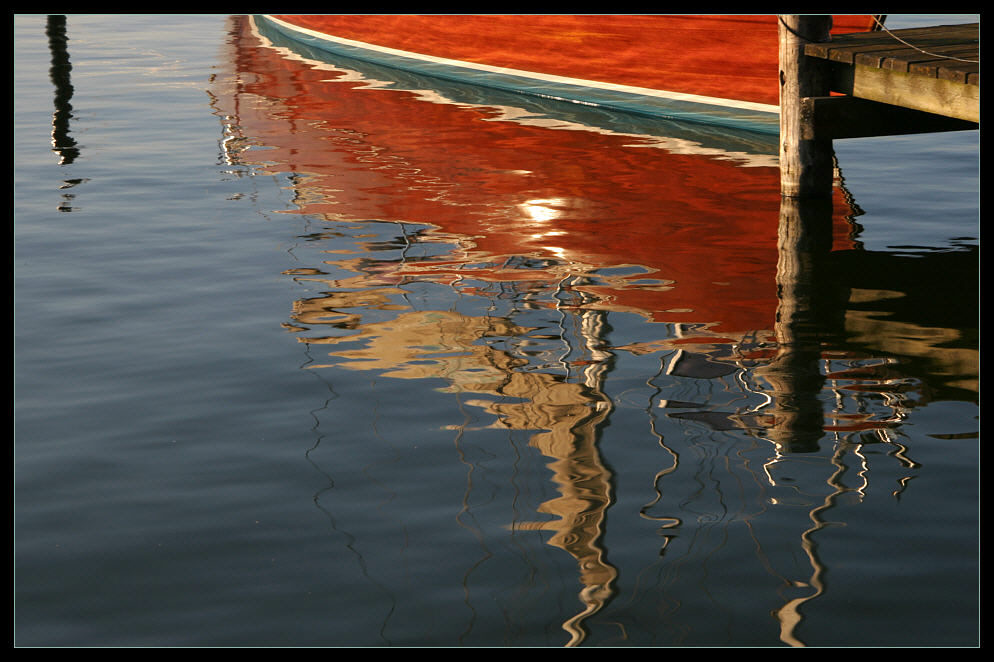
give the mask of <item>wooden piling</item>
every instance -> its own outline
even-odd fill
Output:
[[[831,15],[778,15],[779,48],[780,110],[780,148],[781,196],[794,198],[831,197],[833,174],[833,149],[831,139],[805,137],[815,136],[813,115],[801,100],[806,98],[829,96],[828,73],[825,62],[804,56],[804,48],[807,43],[829,41],[832,22]]]

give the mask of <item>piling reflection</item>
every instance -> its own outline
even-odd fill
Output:
[[[824,435],[825,417],[821,396],[825,380],[820,370],[823,347],[838,338],[841,332],[847,294],[833,276],[830,266],[832,201],[782,198],[778,232],[778,261],[776,278],[779,300],[775,329],[777,352],[768,364],[757,369],[755,374],[768,383],[773,394],[772,422],[764,434],[775,444],[777,456],[794,452],[814,452]],[[802,619],[801,605],[817,597],[826,589],[822,576],[825,569],[818,557],[814,534],[824,526],[823,511],[829,509],[835,497],[846,490],[835,479],[846,470],[835,450],[830,461],[836,470],[826,481],[833,489],[818,506],[810,511],[812,526],[801,534],[801,546],[811,565],[812,573],[806,580],[810,593],[787,601],[775,614],[781,624],[780,640],[793,646],[804,645],[795,633]]]
[[[52,149],[60,156],[59,165],[67,165],[73,163],[80,153],[77,143],[70,133],[70,121],[73,109],[71,102],[74,92],[71,77],[72,68],[69,56],[66,17],[62,15],[48,15],[46,29],[51,55],[50,77],[55,87],[54,106],[52,125]]]
[[[773,405],[768,411],[774,418],[766,433],[776,445],[778,452],[812,452],[823,436],[825,414],[820,397],[825,379],[819,370],[823,345],[839,336],[847,293],[842,291],[828,261],[831,250],[832,201],[800,201],[784,198],[781,203],[778,231],[778,257],[776,280],[779,300],[774,327],[777,351],[769,361],[755,370],[756,377],[766,381],[773,394]]]
[[[308,291],[294,302],[284,327],[308,347],[308,369],[324,371],[345,388],[350,374],[373,374],[402,383],[405,395],[424,389],[453,394],[490,422],[486,428],[530,432],[529,444],[545,458],[557,493],[524,518],[507,518],[508,535],[548,534],[546,544],[568,553],[577,568],[578,605],[558,621],[570,645],[583,644],[607,621],[650,642],[672,630],[674,640],[701,642],[712,626],[679,610],[687,586],[731,613],[744,603],[763,605],[786,645],[803,646],[804,606],[831,590],[817,544],[838,504],[861,500],[873,471],[863,449],[881,443],[903,471],[895,496],[916,476],[912,450],[901,443],[901,423],[934,397],[976,397],[976,347],[958,330],[937,325],[933,343],[922,333],[914,349],[876,342],[917,323],[873,309],[901,298],[872,275],[887,272],[892,258],[859,250],[845,199],[803,205],[779,198],[776,168],[742,148],[746,138],[727,149],[622,132],[593,121],[466,101],[459,90],[393,89],[352,70],[273,44],[240,17],[232,25],[232,68],[214,96],[225,127],[223,163],[285,175],[295,208],[321,228],[300,238],[307,248],[284,274]],[[640,476],[644,466],[613,464],[606,456],[612,427],[642,436],[623,441],[661,450],[641,489],[647,496],[635,513],[612,512],[612,522],[631,515],[657,529],[650,553],[633,555],[629,538],[612,545],[607,513],[617,510],[618,474]],[[750,552],[764,579],[739,588],[723,582],[711,562],[741,566]],[[970,253],[933,257],[969,276]],[[619,583],[625,575],[659,577],[649,590]],[[620,406],[632,391],[649,403],[634,413]],[[919,369],[905,358],[917,354],[944,365]],[[439,428],[474,434],[465,424],[439,420]]]

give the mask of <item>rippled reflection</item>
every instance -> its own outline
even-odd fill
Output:
[[[247,18],[232,23],[232,69],[213,92],[223,124],[222,159],[231,167],[285,176],[295,213],[306,215],[315,230],[301,237],[287,275],[303,289],[283,326],[308,348],[308,369],[321,371],[342,390],[359,373],[397,381],[397,396],[416,400],[420,389],[450,394],[487,425],[437,421],[460,440],[491,430],[524,431],[544,460],[557,494],[521,517],[507,517],[508,536],[545,533],[545,542],[575,559],[579,601],[559,623],[569,645],[579,645],[598,627],[600,642],[693,642],[729,636],[748,642],[755,633],[712,630],[705,607],[723,613],[753,602],[774,619],[782,643],[803,646],[804,605],[831,590],[817,544],[829,531],[836,506],[861,501],[881,460],[865,450],[884,447],[896,499],[917,473],[913,450],[902,441],[901,425],[932,398],[976,399],[978,353],[963,324],[934,325],[926,309],[894,307],[910,294],[885,278],[894,268],[940,269],[973,283],[971,251],[901,257],[867,254],[858,244],[857,210],[842,194],[826,208],[781,203],[772,146],[692,128],[629,126],[582,109],[515,107],[504,97],[474,98],[476,91],[408,78],[356,63],[330,65],[258,33]],[[608,520],[623,520],[617,489],[644,475],[637,518],[655,528],[654,553],[640,557],[622,544],[611,549]],[[614,466],[604,458],[607,444],[657,448],[656,466]],[[759,574],[740,586],[729,571],[753,563]]]
[[[72,68],[68,51],[68,41],[65,15],[50,15],[47,19],[46,33],[48,37],[51,54],[50,78],[55,87],[54,110],[52,125],[52,148],[60,157],[60,165],[70,165],[79,155],[80,151],[75,140],[70,133],[70,123],[73,108],[71,102],[74,90],[71,80],[71,72]]]

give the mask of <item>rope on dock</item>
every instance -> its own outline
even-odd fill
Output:
[[[974,63],[979,64],[979,60],[975,60],[959,58],[952,56],[938,54],[927,51],[910,43],[899,37],[886,28],[875,14],[872,18],[877,23],[877,29],[881,30],[899,42],[913,49],[931,57],[951,60],[968,63]]]
[[[931,57],[951,60],[968,63],[974,63],[979,64],[979,60],[973,60],[938,54],[927,51],[910,43],[899,37],[885,27],[882,20],[883,15],[872,15],[871,17],[875,24],[874,31],[883,31],[897,41],[913,49]],[[785,23],[782,18],[778,16],[779,22],[790,32],[802,40],[807,43],[812,43],[811,39],[797,32]]]
[[[805,43],[816,43],[815,41],[808,37],[798,32],[785,22],[782,15],[777,15],[778,20],[781,25],[789,32]]]

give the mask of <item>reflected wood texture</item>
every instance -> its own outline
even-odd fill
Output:
[[[829,258],[831,251],[832,202],[827,199],[802,200],[785,196],[782,200],[778,236],[779,256],[776,277],[779,301],[774,329],[778,349],[774,359],[756,371],[769,383],[774,395],[774,422],[767,434],[784,451],[802,452],[815,450],[824,433],[824,413],[820,397],[825,380],[819,369],[823,342],[833,331],[842,328],[848,292],[833,274]]]

